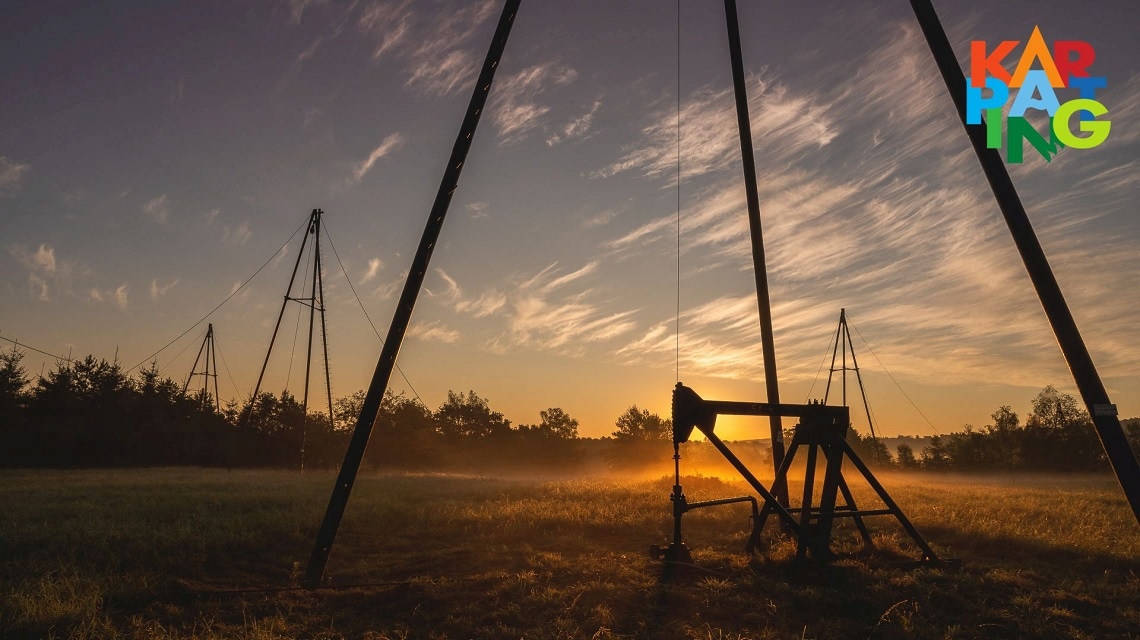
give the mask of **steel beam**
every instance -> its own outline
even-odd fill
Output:
[[[743,67],[739,27],[735,0],[725,0],[725,6],[739,134],[741,147],[757,296],[767,398],[768,402],[776,404],[780,403],[775,354],[772,317],[761,223],[753,144],[751,135],[749,109]],[[770,422],[774,470],[778,469],[785,455],[782,424],[779,416],[771,413]],[[771,489],[781,506],[788,507],[788,490],[785,482],[781,481]]]
[[[310,589],[319,586],[373,426],[381,404],[431,258],[463,166],[471,146],[474,134],[488,97],[490,88],[521,0],[506,0],[504,7],[440,185],[379,358],[328,506],[317,537],[302,584]]]
[[[1116,413],[1075,322],[998,150],[987,147],[985,125],[966,125],[965,96],[966,80],[930,0],[910,0],[913,9],[964,127],[989,183],[1067,363],[1115,473],[1136,518],[1140,523],[1140,466],[1126,438]]]

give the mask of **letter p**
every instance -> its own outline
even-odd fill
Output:
[[[1009,95],[1009,89],[1006,83],[999,79],[988,76],[985,80],[985,87],[991,90],[992,94],[988,99],[982,96],[982,89],[971,85],[967,82],[966,93],[966,123],[972,125],[981,124],[981,113],[987,109],[999,109],[1007,102]]]

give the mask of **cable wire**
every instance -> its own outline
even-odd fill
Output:
[[[881,361],[870,345],[851,321],[851,314],[847,312],[848,326],[853,327],[867,348],[891,380],[912,406],[927,423],[938,436],[942,435],[929,419],[905,391]]]
[[[160,367],[157,372],[161,375],[164,369],[167,369],[192,346],[200,342],[199,337],[204,339],[206,332],[205,330],[198,334],[195,340],[187,342],[186,346],[168,361],[166,367]]]
[[[827,361],[828,353],[834,353],[834,346],[838,338],[838,334],[834,337],[829,339],[828,345],[823,357],[819,368],[805,398],[805,403],[811,398],[811,394],[819,380],[823,368]]]
[[[0,335],[0,339],[4,340],[13,344],[13,349],[20,347],[36,352],[49,357],[54,358],[58,361],[70,362],[72,358],[49,353],[31,346],[27,344],[21,343],[17,340],[8,338]]]
[[[377,338],[381,340],[381,347],[385,343],[377,328],[371,319],[358,294],[354,287],[345,267],[342,262],[329,232],[327,222],[325,224],[325,238],[327,239],[337,261],[358,305],[361,309],[365,317]],[[412,392],[418,402],[427,409],[427,406],[398,364],[395,365],[396,370]]]
[[[680,346],[681,286],[681,139],[682,135],[681,128],[681,0],[677,0],[676,7],[676,152],[676,248],[677,255],[676,286],[675,373],[676,382],[680,383]]]
[[[302,228],[307,228],[308,220],[306,219],[281,246],[278,250],[273,253],[253,274],[243,282],[220,303],[182,333],[155,352],[124,372],[129,373],[154,358],[210,317],[246,286],[251,281],[283,251]]]

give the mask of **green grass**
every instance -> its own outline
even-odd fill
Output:
[[[768,526],[762,552],[750,557],[741,551],[750,523],[745,505],[697,511],[685,516],[685,535],[699,568],[690,575],[665,577],[645,551],[650,543],[667,543],[671,525],[668,495],[672,480],[507,480],[425,475],[367,476],[358,480],[328,569],[331,585],[371,585],[321,590],[249,591],[293,586],[305,564],[334,477],[326,474],[299,476],[285,472],[161,469],[153,470],[0,472],[0,638],[681,638],[1140,638],[1140,530],[1112,477],[982,479],[883,476],[890,493],[941,555],[965,561],[956,570],[896,568],[890,561],[918,557],[912,544],[888,518],[871,518],[878,552],[820,564],[794,562],[794,545]],[[684,482],[690,501],[745,494],[745,487],[713,478],[687,478]],[[837,531],[836,548],[847,553],[858,549],[855,531],[846,525]],[[852,483],[860,506],[874,505],[869,493]]]

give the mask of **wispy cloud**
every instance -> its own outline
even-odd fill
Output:
[[[558,131],[547,138],[546,142],[548,146],[554,146],[562,142],[586,137],[591,130],[594,118],[603,102],[599,99],[594,101],[589,110],[582,114],[574,117],[564,125]]]
[[[765,151],[774,162],[786,161],[810,149],[819,149],[829,144],[836,137],[836,120],[830,113],[830,106],[808,93],[798,93],[776,80],[757,74],[748,78],[747,85],[751,103],[751,125],[754,138],[765,141]],[[718,171],[739,163],[739,141],[732,88],[706,87],[685,98],[680,114],[682,142],[682,180]],[[642,127],[640,141],[629,146],[619,159],[591,173],[594,178],[606,178],[629,172],[636,172],[648,177],[674,177],[676,172],[677,114],[675,108],[663,108],[651,115],[650,122]]]
[[[416,21],[413,3],[409,0],[397,2],[371,2],[364,6],[357,20],[358,27],[364,32],[372,36],[375,41],[372,57],[377,58],[394,51],[399,46],[406,44]]]
[[[607,225],[621,213],[616,209],[607,209],[585,218],[582,223],[582,227],[587,229]]]
[[[437,273],[445,283],[445,288],[437,294],[430,294],[441,299],[445,304],[449,304],[457,312],[469,314],[476,318],[483,318],[493,314],[504,306],[506,302],[506,295],[500,291],[496,290],[485,291],[474,297],[465,296],[457,281],[441,269],[436,269]]]
[[[586,345],[606,343],[634,330],[636,322],[632,319],[637,310],[610,310],[611,301],[605,299],[597,288],[585,284],[597,275],[598,263],[591,262],[573,271],[564,272],[557,263],[552,263],[531,276],[512,278],[506,290],[491,289],[475,295],[467,295],[457,281],[442,270],[436,270],[445,287],[429,294],[456,312],[468,314],[476,318],[493,318],[500,328],[498,334],[484,343],[486,348],[499,352],[518,347],[546,350],[563,355],[576,356],[584,354]]]
[[[102,290],[96,287],[91,288],[88,293],[88,301],[96,303],[112,303],[123,312],[129,307],[129,289],[127,284],[123,284],[114,289]]]
[[[551,107],[541,102],[540,98],[545,91],[572,83],[579,75],[574,69],[557,62],[549,62],[529,67],[503,80],[492,97],[489,109],[498,134],[499,145],[509,145],[519,142],[535,131],[541,131]],[[588,129],[589,123],[587,118],[586,124],[580,126]]]
[[[427,324],[414,323],[408,330],[407,335],[410,338],[426,342],[441,342],[447,344],[452,344],[456,342],[460,339],[461,335],[459,331],[445,326],[438,321]]]
[[[465,208],[471,218],[476,219],[484,219],[488,217],[488,203],[484,202],[473,202],[467,204]]]
[[[363,178],[373,167],[378,160],[388,155],[401,147],[404,143],[404,138],[399,132],[388,135],[376,148],[375,147],[366,159],[354,166],[349,182],[354,183],[360,182]]]
[[[114,290],[114,299],[116,304],[120,310],[125,310],[128,306],[128,285],[122,284]]]
[[[54,249],[42,243],[35,253],[31,255],[30,260],[32,265],[50,273],[55,273],[57,268]]]
[[[168,220],[170,211],[166,194],[148,200],[142,207],[143,213],[156,222],[160,224],[165,224]]]
[[[359,30],[373,42],[372,58],[392,56],[404,62],[407,86],[435,95],[446,95],[472,85],[480,61],[478,47],[472,47],[472,37],[500,6],[493,0],[462,1],[453,0],[427,10],[410,0],[362,3],[357,14],[356,23]]]
[[[290,21],[296,25],[302,21],[304,14],[307,9],[325,4],[328,0],[285,0],[284,4],[289,14]]]
[[[874,47],[853,66],[820,67],[814,81],[781,82],[772,71],[751,78],[752,122],[758,152],[761,206],[776,327],[776,346],[782,381],[809,380],[816,374],[821,343],[834,328],[840,306],[849,308],[877,356],[897,374],[928,382],[987,382],[1033,386],[1067,378],[1066,370],[1024,271],[917,29],[907,23],[882,27]],[[755,294],[749,287],[737,295],[700,284],[751,268],[749,235],[731,99],[726,90],[703,89],[684,101],[684,166],[690,197],[682,219],[683,293],[692,300],[681,318],[682,369],[698,374],[763,379]],[[1096,233],[1097,214],[1088,201],[1140,197],[1140,179],[1126,169],[1097,173],[1095,162],[1081,169],[1066,168],[1067,192],[1034,203],[1035,192],[1056,194],[1056,164],[1027,163],[1013,171],[1055,270],[1082,284],[1068,292],[1071,306],[1090,315],[1107,335],[1129,335],[1127,316],[1135,316],[1135,302],[1096,297],[1124,273],[1140,274],[1140,259],[1126,241]],[[675,169],[675,115],[652,113],[639,141],[593,175],[600,178],[628,171],[670,185]],[[647,259],[675,246],[675,213],[613,228],[614,237],[602,246],[608,257]],[[635,333],[617,352],[629,361],[670,367],[675,352],[675,317],[660,317]],[[1110,337],[1095,356],[1122,376],[1140,372],[1137,349]]]
[[[294,61],[294,66],[299,65],[314,55],[324,41],[324,37],[316,37],[310,45],[299,54]]]
[[[380,271],[383,267],[383,262],[379,257],[375,258],[369,259],[368,264],[368,268],[360,280],[360,284],[365,284],[375,279]]]
[[[221,239],[222,243],[231,246],[244,246],[252,236],[252,230],[249,221],[244,221],[235,228],[225,227]]]
[[[60,294],[71,295],[74,281],[87,275],[88,271],[77,262],[59,259],[54,248],[46,244],[41,244],[34,251],[23,245],[12,245],[8,247],[8,252],[27,273],[29,289],[33,299],[44,302],[54,301]]]
[[[19,188],[28,172],[30,171],[31,165],[24,163],[17,162],[6,157],[0,155],[0,197],[13,195]]]
[[[150,297],[153,301],[157,301],[167,293],[171,289],[181,281],[176,279],[168,283],[161,285],[158,282],[157,278],[151,280],[152,281],[150,285]]]

